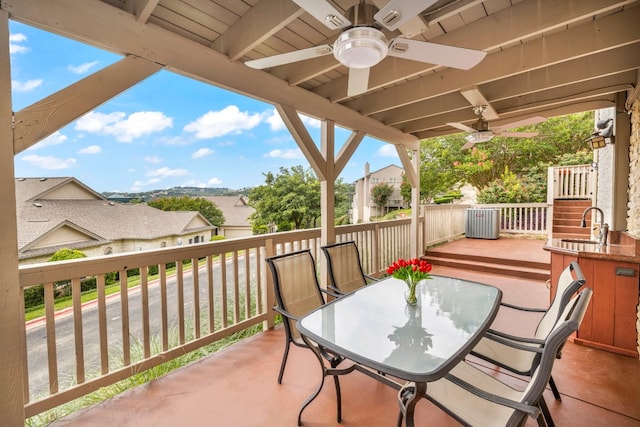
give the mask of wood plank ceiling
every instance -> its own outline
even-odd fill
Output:
[[[371,69],[368,92],[354,97],[347,96],[347,70],[331,55],[263,70],[255,70],[244,65],[245,61],[333,42],[342,30],[330,30],[289,0],[82,0],[2,0],[2,7],[13,19],[121,54],[137,56],[159,64],[173,71],[275,104],[281,104],[318,118],[334,120],[337,124],[389,142],[415,147],[418,139],[460,132],[446,123],[459,122],[469,125],[476,119],[471,103],[461,93],[461,89],[477,87],[499,116],[490,124],[496,126],[539,115],[548,117],[613,106],[616,92],[631,92],[638,83],[640,64],[640,0],[439,0],[412,22],[424,25],[424,32],[414,35],[405,29],[403,37],[484,51],[488,54],[480,64],[466,71],[397,58],[388,57]],[[333,3],[344,11],[357,2],[353,0],[337,0]],[[386,0],[373,0],[380,7]]]

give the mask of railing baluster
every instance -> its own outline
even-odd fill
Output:
[[[158,267],[159,271],[161,312],[161,327],[162,347],[163,351],[167,351],[169,347],[169,338],[168,315],[167,283],[166,264],[161,262]]]
[[[71,282],[71,286],[73,309],[74,337],[76,361],[76,380],[78,384],[84,383],[85,379],[84,345],[83,340],[82,310],[80,278],[72,278]]]
[[[227,281],[226,257],[226,253],[222,252],[219,257],[219,263],[221,271],[221,319],[222,327],[225,328],[228,326],[228,314]]]
[[[54,305],[54,283],[49,282],[44,284],[45,315],[47,342],[48,359],[49,389],[51,394],[57,393],[59,389],[59,383],[57,361],[56,332]]]
[[[251,279],[250,256],[250,252],[248,248],[244,252],[244,256],[245,294],[245,314],[244,318],[247,319],[251,317],[252,292],[251,291]]]
[[[185,320],[184,297],[184,271],[182,259],[176,262],[177,297],[178,321],[179,336],[179,340],[180,344],[184,344],[186,339],[185,334]]]
[[[238,252],[233,250],[232,257],[233,281],[233,322],[236,323],[240,320],[240,300],[239,281]]]
[[[192,274],[193,296],[193,306],[194,328],[194,333],[196,338],[199,338],[201,335],[200,314],[199,281],[199,260],[196,258],[192,258]]]
[[[209,255],[206,258],[207,272],[208,306],[209,333],[212,333],[215,329],[215,313],[214,300],[215,302],[214,293],[214,277],[213,260],[213,256]]]
[[[121,314],[122,332],[122,342],[123,360],[124,366],[130,365],[131,361],[130,335],[129,320],[128,295],[128,288],[127,271],[124,270],[119,271],[120,287]]]
[[[105,289],[106,283],[104,274],[100,274],[96,276],[97,294],[98,316],[99,330],[100,352],[101,374],[105,374],[109,372],[109,361],[108,338],[107,328],[106,309],[106,293]]]
[[[142,313],[142,328],[143,350],[144,358],[149,358],[151,353],[150,346],[150,330],[149,307],[148,272],[147,267],[140,267],[140,277]]]

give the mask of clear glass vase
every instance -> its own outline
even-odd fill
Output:
[[[407,288],[405,291],[405,299],[408,305],[417,305],[418,301],[418,297],[417,290],[416,290],[418,282],[414,282],[411,278],[407,278],[409,279],[406,279]]]

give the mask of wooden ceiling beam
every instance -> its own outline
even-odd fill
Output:
[[[570,0],[559,2],[555,0],[527,0],[517,4],[485,19],[481,19],[454,31],[434,38],[428,41],[435,43],[488,51],[489,52],[524,39],[530,38],[590,17],[620,8],[630,1],[612,0]],[[371,69],[369,89],[373,90],[386,85],[397,83],[435,69],[436,65],[423,64],[404,71],[395,69],[384,61]],[[315,92],[336,102],[341,102],[347,99],[347,78],[333,80],[317,88]],[[508,22],[517,22],[519,25],[503,25]]]
[[[591,56],[581,57],[570,61],[554,64],[547,67],[516,75],[482,85],[480,89],[496,109],[501,112],[499,105],[501,100],[526,96],[532,93],[554,89],[562,90],[565,86],[584,81],[599,80],[604,76],[617,75],[615,83],[606,83],[605,86],[624,83],[626,73],[630,70],[640,68],[640,42],[615,49],[601,52]],[[435,98],[425,100],[376,114],[371,117],[390,125],[396,125],[440,114],[444,111],[450,111],[460,109],[469,109],[469,115],[473,116],[469,104],[457,91]],[[595,82],[590,85],[600,84]]]
[[[420,142],[412,135],[403,133],[341,105],[332,103],[328,100],[298,87],[291,87],[285,82],[263,71],[251,69],[243,64],[229,61],[226,55],[151,24],[141,25],[135,21],[134,17],[98,0],[57,0],[53,2],[46,0],[5,0],[0,5],[16,21],[23,22],[56,34],[60,34],[119,54],[132,54],[166,66],[177,73],[272,104],[287,105],[304,114],[321,119],[329,119],[348,129],[365,132],[371,137],[396,144],[402,144],[416,149]]]
[[[346,103],[345,106],[368,115],[424,100],[460,89],[475,84],[481,87],[483,83],[494,81],[506,76],[524,73],[601,51],[640,41],[640,25],[637,25],[637,9],[631,9],[574,27],[560,33],[556,33],[489,55],[470,72],[452,69],[447,69],[433,75],[427,76],[387,89],[383,92],[364,96]]]
[[[261,0],[212,43],[212,48],[228,56],[231,61],[236,61],[291,22],[303,14],[304,10],[289,0]]]
[[[14,149],[16,154],[20,153],[98,106],[162,69],[161,65],[133,56],[128,56],[121,60],[15,113]]]

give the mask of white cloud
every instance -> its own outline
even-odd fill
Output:
[[[383,145],[378,149],[376,154],[381,157],[389,157],[398,158],[397,152],[394,145],[392,144],[387,143]]]
[[[66,68],[73,73],[78,74],[84,74],[97,65],[98,65],[98,61],[93,61],[74,66],[75,65],[70,65]]]
[[[230,105],[219,111],[210,111],[184,127],[184,131],[194,133],[197,138],[202,139],[219,137],[230,134],[239,134],[243,131],[252,129],[260,123],[262,119],[261,114],[251,114],[247,112],[241,112],[236,105]]]
[[[146,176],[165,178],[168,177],[174,177],[188,175],[188,171],[185,169],[171,169],[167,167],[157,169],[153,170],[146,173]]]
[[[54,170],[65,169],[70,168],[75,166],[77,162],[74,158],[63,159],[51,156],[25,155],[22,159],[27,162],[33,165],[42,169],[50,169]]]
[[[10,54],[19,53],[25,53],[31,50],[27,47],[17,43],[21,43],[26,42],[27,38],[25,34],[19,33],[13,33],[15,34],[10,34],[9,38],[10,46],[9,45],[10,50]]]
[[[270,129],[275,132],[280,131],[286,129],[286,127],[280,116],[275,109],[273,109],[269,112],[265,113],[266,117],[265,121],[270,125]],[[320,120],[315,119],[305,115],[299,114],[299,116],[302,121],[306,126],[314,128],[319,128],[321,124]]]
[[[274,149],[264,155],[264,157],[278,158],[285,159],[297,159],[304,158],[302,152],[298,149],[288,149],[282,150],[278,149]]]
[[[34,79],[36,80],[20,81],[16,80],[12,80],[11,85],[12,83],[12,90],[16,92],[27,92],[32,90],[42,85],[43,79]]]
[[[102,148],[100,146],[96,145],[92,145],[84,148],[78,151],[79,154],[98,154],[102,152]]]
[[[107,114],[96,112],[91,112],[82,117],[77,121],[75,129],[81,131],[106,135],[112,135],[120,142],[131,142],[136,138],[160,131],[172,126],[172,118],[166,116],[161,112],[153,112],[143,111],[130,114],[127,118],[125,112],[115,112]]]
[[[215,152],[211,149],[207,148],[200,148],[191,155],[192,159],[197,159],[205,157],[213,154]]]
[[[219,185],[222,184],[222,180],[216,177],[212,177],[214,178],[209,179],[207,183],[208,187],[209,186]]]
[[[131,192],[141,191],[146,187],[156,183],[160,181],[161,180],[157,178],[153,178],[146,181],[135,181],[132,185],[130,189]]]
[[[153,163],[155,164],[162,163],[162,159],[160,157],[156,156],[145,156],[144,159],[145,162]]]
[[[52,134],[29,148],[29,150],[37,150],[46,147],[53,146],[61,144],[67,140],[67,136],[62,134],[60,131],[57,131]]]

